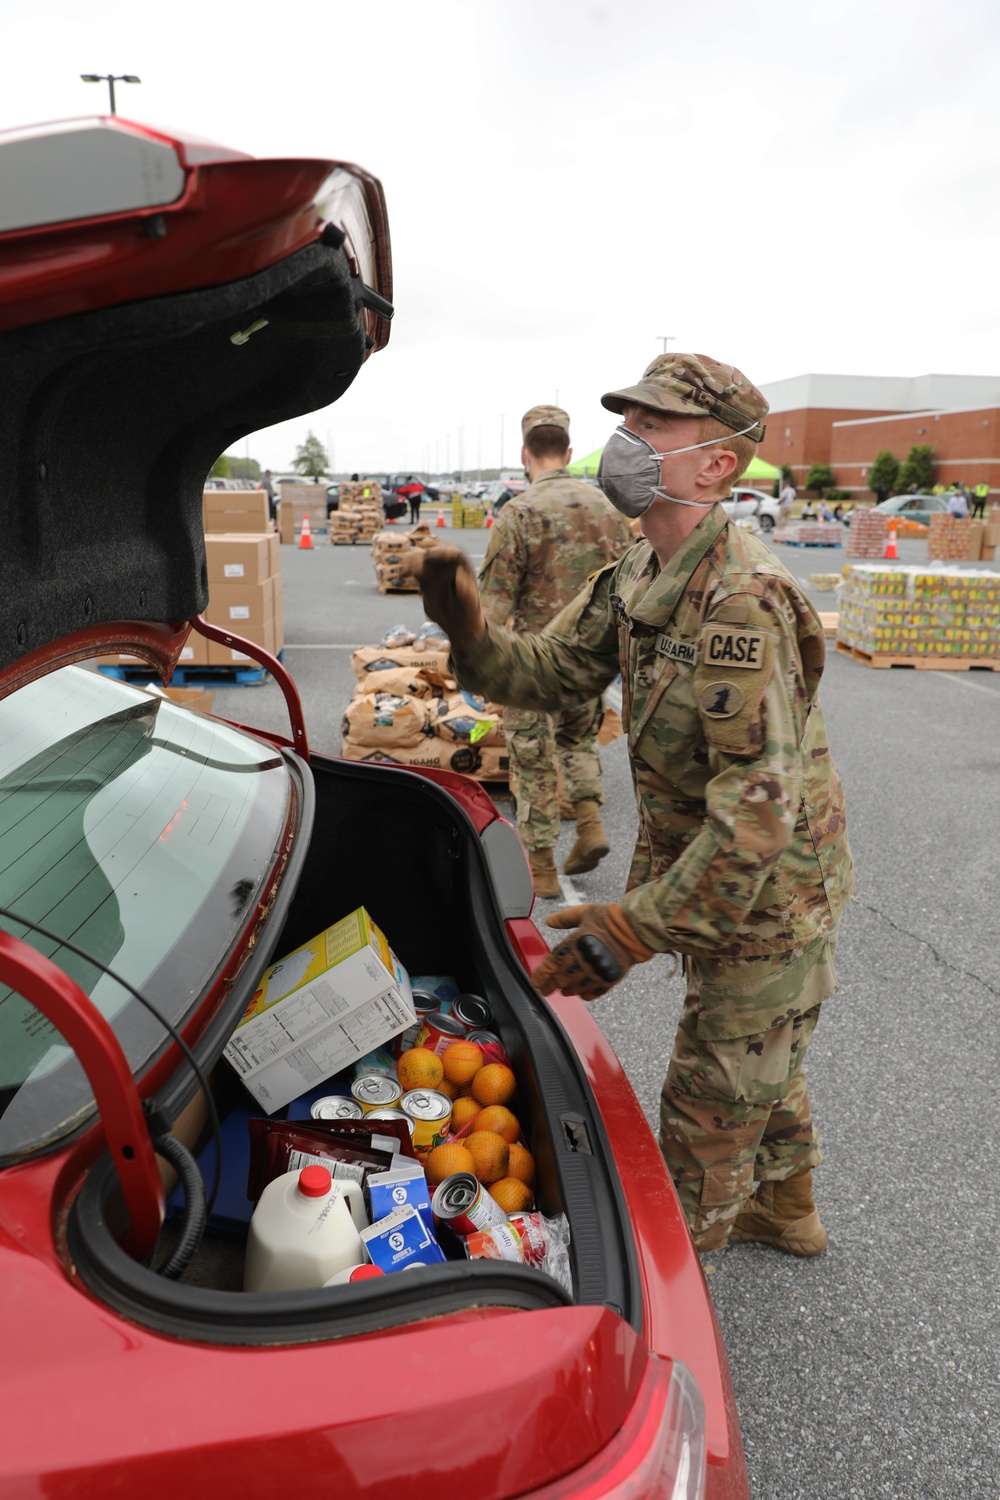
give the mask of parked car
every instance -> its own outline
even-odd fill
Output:
[[[280,661],[201,618],[209,595],[200,522],[204,473],[228,441],[337,400],[388,340],[393,280],[382,186],[363,169],[325,160],[261,161],[114,118],[0,137],[6,231],[0,234],[0,368],[6,405],[0,445],[7,541],[0,641],[0,1285],[4,1309],[0,1495],[212,1495],[217,1500],[386,1494],[396,1500],[654,1496],[738,1500],[749,1495],[729,1371],[700,1264],[645,1117],[590,1009],[576,998],[539,996],[528,976],[548,947],[531,920],[533,890],[523,848],[482,787],[452,771],[349,762],[311,749],[296,688]],[[518,1116],[537,1163],[537,1206],[569,1230],[569,1282],[508,1260],[468,1259],[456,1243],[445,1262],[347,1285],[278,1292],[242,1292],[245,1222],[219,1215],[222,1202],[247,1204],[245,1094],[220,1056],[272,962],[363,905],[413,973],[448,974],[486,1000],[518,1079]],[[134,653],[167,680],[191,632],[244,651],[267,668],[288,704],[289,732],[238,728],[79,665],[109,651]],[[185,1183],[177,1224],[165,1224],[160,1166],[170,1163]],[[307,1033],[297,1064],[325,1079]],[[213,1181],[207,1200],[192,1149]]]
[[[480,496],[491,509],[494,516],[498,514],[503,507],[510,499],[523,493],[528,487],[528,482],[524,479],[518,480],[498,480],[486,485]]]
[[[755,518],[761,530],[765,533],[772,531],[778,523],[779,515],[778,502],[764,492],[744,486],[735,486],[730,498],[721,502],[723,507],[733,519],[744,520],[751,517]]]
[[[928,526],[932,515],[947,512],[949,495],[945,494],[939,495],[921,493],[912,495],[907,494],[892,496],[874,507],[877,511],[890,518],[914,520]]]

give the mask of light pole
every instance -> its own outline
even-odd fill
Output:
[[[676,341],[676,336],[658,336],[663,345],[663,354],[665,355],[668,351],[668,346],[669,342]]]
[[[109,87],[110,101],[110,112],[113,117],[116,113],[116,108],[114,84],[117,80],[132,84],[141,84],[141,79],[135,75],[104,75],[88,74],[80,76],[83,81],[89,83],[107,82]]]

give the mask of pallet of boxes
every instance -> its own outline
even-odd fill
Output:
[[[967,562],[995,561],[997,546],[1000,542],[1000,507],[993,505],[983,521],[957,517],[947,514],[935,514],[930,517],[928,537],[928,558],[946,562],[961,561]]]
[[[366,762],[451,770],[483,782],[507,781],[509,766],[502,726],[502,709],[461,690],[448,674],[448,642],[437,626],[428,622],[415,634],[403,626],[392,629],[377,647],[355,650],[351,663],[358,681],[342,722],[342,757]]]
[[[968,670],[971,666],[1000,670],[1000,575],[990,570],[943,565],[848,564],[841,587],[837,650],[872,667],[907,666],[926,669]]]
[[[382,594],[419,592],[419,582],[406,570],[406,560],[414,551],[432,549],[436,543],[428,523],[420,522],[408,532],[385,530],[377,532],[372,539],[371,550],[378,590]]]
[[[278,531],[282,545],[295,545],[301,532],[304,518],[308,516],[311,534],[315,535],[327,530],[327,504],[326,487],[319,483],[297,483],[285,481],[280,485],[280,499],[277,507]]]
[[[339,491],[338,510],[331,513],[327,524],[331,543],[335,545],[353,545],[359,542],[369,544],[385,523],[381,486],[377,481],[342,482]]]
[[[269,518],[266,493],[256,489],[244,491],[204,491],[203,508],[209,601],[203,613],[205,621],[263,647],[277,657],[284,647],[283,592],[278,537]],[[187,683],[189,672],[198,680],[211,680],[216,669],[227,668],[237,682],[263,682],[266,674],[258,662],[236,647],[211,641],[192,629],[181,651],[172,682]],[[132,656],[100,657],[101,667],[117,667],[129,675],[155,675],[147,664]]]

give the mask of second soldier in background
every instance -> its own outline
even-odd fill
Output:
[[[527,633],[540,632],[585,585],[589,576],[619,558],[634,540],[625,519],[611,507],[597,488],[571,476],[566,468],[571,456],[568,414],[556,406],[535,406],[522,417],[522,460],[531,486],[504,506],[494,525],[479,581],[483,613],[491,623]],[[565,801],[573,806],[578,836],[564,867],[568,875],[593,869],[610,849],[599,815],[603,797],[598,739],[604,705],[599,697],[555,715],[505,707],[504,727],[512,775],[516,779],[518,829],[528,853],[538,896],[558,899],[560,892],[553,851],[561,829],[557,761],[562,770]]]

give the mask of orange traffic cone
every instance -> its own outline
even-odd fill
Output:
[[[303,519],[302,528],[298,545],[300,550],[313,550],[313,543],[309,519],[308,515],[304,515]]]
[[[436,523],[437,528],[443,528],[445,525],[443,508],[439,508]]]
[[[889,530],[883,556],[887,560],[897,560],[898,556],[896,532],[895,526],[891,526]]]
[[[488,515],[485,520],[485,528],[488,529],[493,525],[493,519],[492,515]]]

